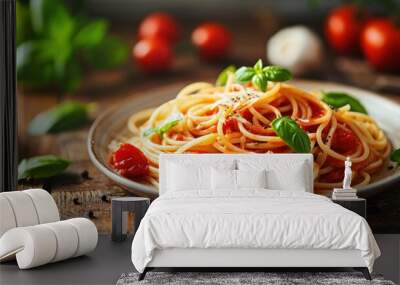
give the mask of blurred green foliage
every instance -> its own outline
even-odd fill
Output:
[[[29,124],[28,131],[30,135],[41,135],[51,133],[57,133],[72,129],[78,128],[80,127],[89,121],[89,113],[95,109],[95,104],[85,104],[77,102],[71,101],[67,101],[63,103],[58,105],[53,108],[39,114],[35,116]]]
[[[17,52],[17,77],[19,83],[35,88],[57,87],[66,92],[73,92],[79,87],[82,81],[84,68],[89,67],[102,69],[115,68],[126,62],[129,55],[129,46],[117,38],[107,35],[108,29],[108,22],[104,20],[91,20],[82,14],[74,15],[61,0],[31,0],[26,4],[17,1],[17,23],[16,30]]]

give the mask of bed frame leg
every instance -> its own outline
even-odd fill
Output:
[[[371,276],[367,267],[357,267],[353,269],[356,269],[354,270],[360,271],[362,272],[366,280],[372,280]]]
[[[143,272],[139,274],[138,281],[142,281],[145,277],[147,272],[148,272],[148,268],[146,267]]]

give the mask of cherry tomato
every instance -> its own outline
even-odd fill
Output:
[[[364,22],[366,15],[365,10],[360,13],[359,8],[354,5],[342,5],[332,11],[328,16],[325,22],[325,34],[328,41],[332,48],[339,53],[347,54],[358,51],[360,46],[360,37]]]
[[[147,16],[141,23],[139,27],[139,31],[138,31],[140,39],[149,38],[154,38],[163,39],[171,43],[175,43],[179,39],[180,33],[180,29],[178,24],[174,18],[170,15],[166,13],[159,12],[153,13]]]
[[[171,65],[173,57],[173,53],[171,48],[169,44],[165,41],[160,39],[152,38],[147,38],[139,41],[134,47],[132,53],[138,67],[142,70],[149,73],[154,73],[163,71],[169,68]]]
[[[359,139],[358,138],[353,132],[353,131],[341,128],[337,128],[334,133],[333,136],[331,145],[332,149],[340,153],[348,152],[352,152],[355,151],[359,143]]]
[[[234,132],[239,131],[238,122],[236,118],[229,117],[231,118],[227,118],[223,124],[223,132],[225,133],[230,132]]]
[[[361,37],[361,44],[364,55],[371,64],[378,69],[383,70],[393,70],[397,69],[400,70],[400,27],[396,26],[390,19],[376,19],[368,22],[363,31]]]
[[[231,34],[228,29],[224,26],[218,23],[214,22],[207,22],[202,24],[195,29],[192,34],[192,42],[198,49],[201,56],[207,59],[212,60],[222,57],[226,55],[231,46],[232,38]]]
[[[149,163],[146,157],[143,152],[134,146],[130,144],[123,144],[112,154],[110,163],[119,173],[122,176],[129,178],[134,178],[144,176],[148,174],[149,170]]]

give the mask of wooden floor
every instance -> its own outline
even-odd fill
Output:
[[[37,268],[26,270],[19,270],[16,262],[11,262],[0,264],[0,285],[11,285],[32,284],[32,285],[47,284],[115,284],[122,273],[135,271],[130,258],[131,246],[131,239],[120,243],[112,242],[109,235],[101,235],[96,250],[87,256],[83,256],[68,260],[42,266]]]
[[[15,285],[30,284],[34,285],[55,284],[96,284],[100,285],[105,284],[115,284],[121,274],[135,271],[130,258],[132,238],[120,243],[112,242],[109,235],[100,235],[98,245],[95,251],[88,255],[28,270],[19,270],[16,262],[11,262],[0,264],[0,285]],[[374,273],[382,274],[387,280],[391,280],[398,284],[400,280],[400,235],[374,235],[382,253],[381,257],[377,259],[374,268]],[[332,268],[331,271],[347,271],[339,268]],[[320,271],[317,269],[310,268],[305,271]]]

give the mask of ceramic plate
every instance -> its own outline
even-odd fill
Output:
[[[90,158],[96,167],[103,173],[111,179],[133,193],[137,194],[158,195],[158,190],[152,186],[132,181],[120,176],[108,166],[109,154],[108,146],[113,139],[125,136],[129,136],[129,132],[127,128],[127,120],[134,113],[147,108],[159,106],[162,103],[175,97],[178,90],[167,89],[167,90],[150,93],[145,96],[130,99],[123,102],[119,105],[105,112],[96,119],[90,130],[88,138],[88,149]],[[351,87],[334,83],[296,80],[290,83],[308,91],[343,91],[351,94],[362,102],[370,115],[375,119],[388,136],[394,148],[400,148],[400,105],[390,100],[365,90]],[[376,177],[375,181],[368,185],[359,189],[359,193],[363,195],[370,195],[389,188],[395,184],[400,184],[400,169],[389,171],[384,169],[380,175]]]

